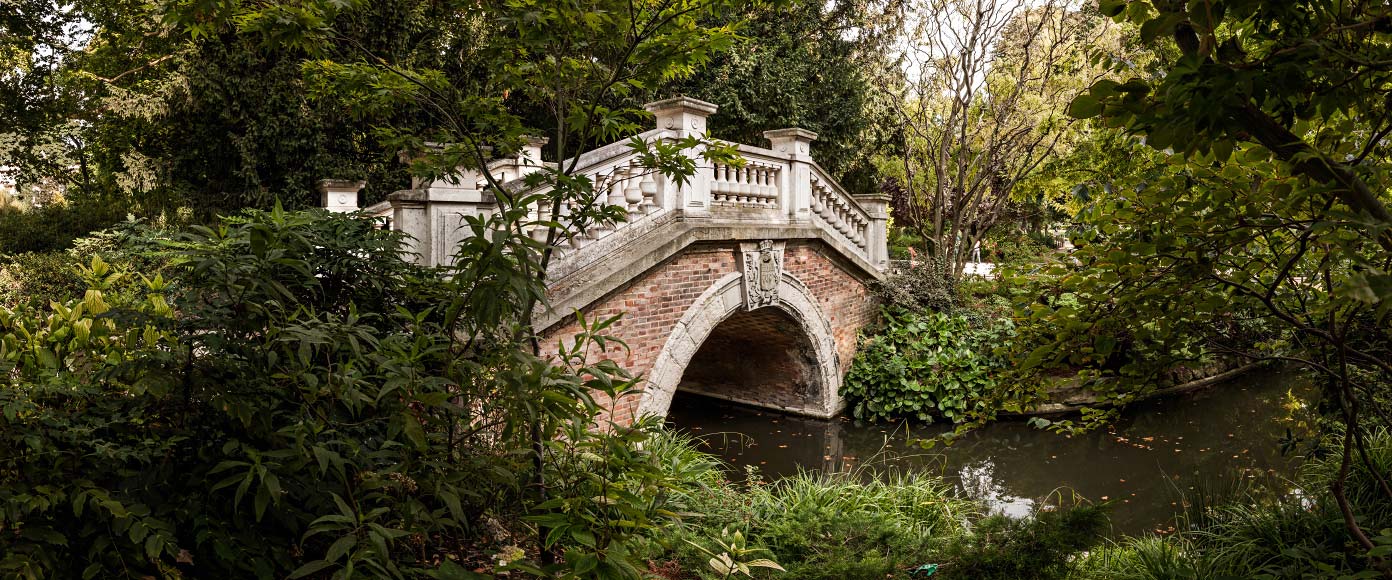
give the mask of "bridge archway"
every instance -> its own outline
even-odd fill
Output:
[[[788,271],[780,272],[779,288],[772,303],[755,309],[747,309],[743,274],[733,272],[716,281],[692,303],[668,336],[651,369],[636,414],[665,416],[677,390],[682,389],[754,405],[828,418],[840,410],[840,368],[833,329],[809,288]]]

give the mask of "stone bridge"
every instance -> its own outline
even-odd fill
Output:
[[[867,284],[882,277],[886,267],[887,198],[877,195],[851,196],[814,161],[810,150],[816,135],[800,128],[765,132],[771,148],[738,145],[744,166],[705,166],[689,182],[679,185],[638,167],[637,155],[623,142],[581,154],[576,171],[594,177],[604,203],[624,206],[630,218],[613,229],[592,229],[563,245],[548,270],[548,293],[552,308],[538,317],[537,326],[549,340],[568,338],[578,331],[574,311],[582,311],[588,319],[624,314],[608,333],[626,342],[629,348],[603,353],[647,380],[642,392],[613,403],[614,419],[626,423],[643,414],[665,415],[677,390],[825,418],[841,410],[840,384],[854,353],[857,334],[879,311]],[[466,231],[459,227],[461,215],[485,214],[496,209],[477,172],[452,183],[442,180],[392,194],[387,202],[367,209],[414,237],[414,250],[424,264],[444,264]],[[676,139],[704,132],[715,105],[683,97],[648,104],[658,127],[639,135],[643,140]],[[521,178],[542,166],[538,142],[514,158],[491,162],[488,169],[506,187],[524,187]],[[356,210],[354,184],[324,183],[326,206]]]

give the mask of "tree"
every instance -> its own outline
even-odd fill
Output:
[[[598,203],[603,185],[576,171],[581,152],[638,132],[646,112],[630,107],[610,107],[644,89],[689,75],[734,42],[734,24],[706,26],[702,19],[737,5],[731,0],[596,0],[572,4],[533,0],[454,6],[451,19],[490,22],[488,41],[470,48],[469,58],[478,74],[462,85],[436,67],[394,60],[352,41],[345,42],[329,23],[345,14],[339,4],[248,6],[210,13],[199,3],[176,9],[175,19],[196,31],[210,20],[284,44],[314,51],[323,57],[304,64],[316,95],[346,98],[355,114],[368,117],[404,107],[416,108],[433,121],[426,129],[383,123],[373,129],[389,148],[411,154],[413,174],[424,177],[454,176],[459,168],[483,168],[493,155],[515,154],[528,135],[547,135],[558,163],[528,176],[529,190],[509,191],[488,171],[481,172],[499,205],[491,216],[464,218],[474,235],[461,246],[451,273],[457,281],[469,280],[470,289],[445,312],[447,326],[474,320],[458,344],[465,351],[479,344],[528,352],[532,366],[547,367],[532,316],[545,301],[546,270],[558,244],[590,227],[627,219],[624,210]],[[529,487],[535,498],[535,519],[550,531],[542,536],[542,563],[550,575],[566,566],[581,566],[589,560],[572,558],[557,564],[551,551],[561,531],[593,524],[593,518],[580,522],[571,498],[551,499],[546,474],[553,457],[574,450],[565,444],[590,427],[593,416],[564,415],[560,421],[547,400],[524,396],[517,399],[528,420],[507,425],[508,430],[525,429],[533,462]],[[699,147],[701,158],[738,164],[734,146],[692,136],[673,143],[632,140],[629,145],[640,152],[645,168],[680,182],[693,176],[697,164],[685,151]],[[611,363],[590,364],[585,356],[563,351],[562,360],[583,367],[600,382],[618,377],[624,385],[635,381]],[[534,372],[493,386],[531,394],[546,391],[545,374]],[[517,109],[543,110],[550,126],[530,127]],[[599,552],[600,567],[625,566],[622,551]],[[594,321],[596,330],[612,324],[611,320]],[[621,533],[609,528],[602,543]],[[542,241],[532,237],[535,229],[546,232]]]
[[[1210,346],[1250,357],[1295,360],[1325,376],[1324,400],[1341,424],[1337,434],[1341,465],[1330,489],[1352,539],[1367,552],[1376,548],[1343,489],[1353,460],[1371,466],[1364,440],[1371,425],[1390,426],[1388,385],[1392,383],[1392,274],[1392,214],[1388,214],[1389,166],[1388,132],[1392,132],[1392,110],[1384,97],[1392,72],[1385,64],[1392,55],[1392,10],[1386,6],[1332,1],[1285,3],[1242,1],[1186,3],[1102,0],[1102,13],[1137,24],[1143,41],[1172,42],[1179,55],[1156,77],[1098,81],[1070,107],[1076,117],[1095,118],[1139,137],[1168,158],[1160,173],[1098,207],[1100,234],[1087,277],[1098,277],[1068,318],[1069,333],[1087,332],[1095,313],[1116,307],[1114,319],[1157,320],[1158,331],[1167,334],[1176,315],[1204,320],[1242,311],[1279,330],[1279,339],[1246,344],[1228,339],[1210,341]],[[1377,483],[1384,502],[1392,499],[1392,484],[1380,474]],[[1372,557],[1385,576],[1391,573],[1384,558]],[[1036,354],[1059,357],[1055,344]]]
[[[739,143],[761,143],[764,131],[793,126],[817,132],[815,159],[852,191],[874,191],[879,185],[878,171],[872,162],[872,155],[897,146],[894,114],[887,89],[903,83],[902,73],[889,47],[899,37],[901,0],[850,0],[831,2],[801,0],[775,5],[750,3],[737,12],[712,16],[720,24],[740,22],[738,43],[730,50],[714,57],[709,65],[688,78],[658,88],[664,94],[684,94],[718,104],[721,113],[710,120],[713,136]]]
[[[491,34],[468,55],[486,73],[458,85],[444,71],[348,42],[333,25],[362,7],[337,3],[197,3],[171,6],[171,22],[195,34],[234,34],[322,56],[303,65],[309,86],[364,119],[388,110],[414,109],[434,122],[423,129],[407,123],[373,125],[386,147],[425,153],[411,167],[426,177],[478,166],[538,131],[507,106],[509,99],[529,100],[554,113],[549,131],[561,162],[530,178],[544,193],[493,188],[500,210],[462,224],[472,230],[450,268],[424,269],[403,260],[400,236],[359,217],[312,212],[249,212],[172,239],[151,240],[171,277],[138,278],[93,259],[84,298],[0,313],[0,407],[5,530],[0,569],[29,577],[175,574],[192,559],[209,576],[463,577],[471,574],[445,558],[500,499],[525,498],[525,517],[538,527],[540,563],[521,562],[512,569],[544,577],[638,578],[633,538],[681,512],[668,502],[661,474],[640,447],[642,429],[593,430],[605,395],[612,401],[633,389],[639,380],[610,361],[594,363],[587,353],[617,346],[601,334],[615,319],[582,321],[583,334],[545,354],[530,319],[545,297],[545,269],[555,244],[596,221],[622,219],[616,211],[592,206],[597,184],[577,172],[574,154],[637,129],[640,111],[607,109],[602,102],[684,75],[730,44],[730,28],[698,23],[727,2],[601,0],[587,3],[505,2],[450,6],[452,17],[492,22]],[[683,151],[699,145],[707,158],[736,164],[727,147],[694,136],[675,143],[635,143],[648,168],[676,181],[692,177],[697,163]],[[531,237],[532,226],[547,232],[545,243]],[[103,438],[83,436],[100,423]]]
[[[928,0],[913,5],[909,13],[915,26],[905,53],[911,82],[898,108],[904,122],[902,174],[909,215],[895,216],[917,227],[947,275],[960,276],[970,249],[999,223],[1011,201],[1014,188],[1052,154],[1068,126],[1063,108],[1074,93],[1100,73],[1088,60],[1085,48],[1096,44],[1110,28],[1094,22],[1088,14],[1072,10],[1063,2],[1030,3],[1011,0]]]

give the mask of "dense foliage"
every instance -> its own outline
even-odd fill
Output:
[[[415,577],[442,564],[476,529],[485,510],[517,505],[531,461],[510,451],[525,440],[527,416],[538,415],[546,432],[561,432],[545,465],[555,500],[569,507],[534,519],[553,531],[546,545],[581,546],[590,552],[566,556],[570,566],[611,576],[634,576],[621,538],[672,513],[655,495],[665,482],[648,455],[635,450],[645,431],[589,432],[599,410],[590,394],[617,395],[633,381],[611,365],[589,366],[566,346],[557,364],[514,350],[459,343],[465,333],[502,330],[484,314],[457,318],[470,301],[456,278],[402,260],[399,235],[374,228],[371,222],[332,213],[250,213],[163,243],[168,266],[146,275],[111,266],[97,254],[81,273],[89,288],[81,298],[0,310],[0,358],[8,372],[0,400],[4,418],[3,559],[5,574],[31,578],[133,575],[278,578],[330,571],[337,577]],[[599,336],[581,335],[572,346],[584,350]],[[550,502],[532,508],[545,515]]]
[[[740,22],[740,42],[691,77],[658,89],[660,94],[684,94],[712,102],[721,108],[710,120],[711,133],[722,139],[757,145],[765,143],[763,131],[791,127],[805,128],[818,134],[813,150],[815,159],[852,192],[876,191],[879,172],[871,158],[895,147],[895,118],[884,88],[902,82],[902,76],[888,49],[904,25],[895,12],[903,5],[901,1],[848,0],[828,3],[814,0],[796,0],[772,5],[756,2],[717,17],[721,22]]]
[[[726,578],[725,574],[707,564],[712,552],[721,553],[720,538],[730,539],[737,532],[748,554],[775,562],[787,572],[755,571],[753,576],[813,580],[868,580],[890,578],[1065,578],[1074,572],[1078,553],[1100,543],[1106,519],[1104,506],[1046,501],[1034,516],[1019,520],[984,513],[986,506],[957,494],[943,481],[929,475],[880,472],[865,468],[849,473],[829,474],[803,473],[767,483],[750,467],[741,483],[732,483],[712,457],[695,451],[700,441],[663,433],[650,440],[651,450],[670,473],[682,474],[677,503],[696,513],[646,546],[648,557],[658,578]]]
[[[915,419],[928,422],[941,418],[954,422],[962,421],[986,410],[987,395],[995,389],[998,377],[1004,372],[1006,360],[994,354],[996,347],[1009,339],[1013,331],[1009,321],[969,317],[959,313],[935,312],[916,312],[888,309],[883,312],[884,328],[878,333],[860,341],[858,354],[846,376],[842,389],[856,418],[870,420]]]

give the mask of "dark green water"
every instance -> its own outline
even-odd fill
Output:
[[[1308,430],[1313,389],[1304,375],[1292,369],[1259,370],[1201,392],[1151,401],[1131,407],[1112,430],[1066,437],[1034,429],[1017,420],[999,422],[967,435],[950,446],[925,450],[908,442],[950,430],[945,426],[861,425],[847,418],[819,420],[781,414],[680,393],[669,411],[669,425],[702,438],[709,451],[725,459],[736,473],[753,464],[769,479],[800,470],[851,470],[866,465],[938,472],[969,495],[986,501],[995,511],[1024,516],[1056,492],[1111,503],[1114,533],[1168,532],[1184,493],[1194,489],[1230,489],[1243,482],[1288,487],[1301,458],[1281,455],[1278,442],[1289,430],[1298,436]]]

